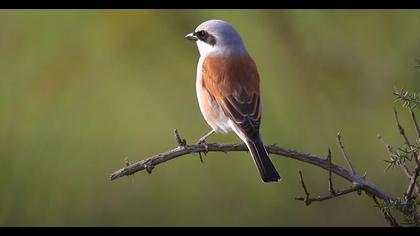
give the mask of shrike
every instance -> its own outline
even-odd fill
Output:
[[[207,137],[215,132],[225,134],[233,130],[247,146],[263,181],[266,182],[272,182],[280,180],[280,176],[273,165],[262,141],[259,131],[261,118],[262,106],[259,84],[259,76],[256,65],[248,53],[244,45],[238,32],[229,24],[221,20],[209,20],[199,25],[194,32],[184,36],[189,40],[196,41],[200,55],[197,67],[196,90],[200,109],[207,123],[211,126],[212,130],[198,141],[203,143]]]

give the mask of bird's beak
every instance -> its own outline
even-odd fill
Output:
[[[185,37],[187,40],[196,41],[198,40],[198,37],[195,36],[194,33],[190,33],[185,36]]]

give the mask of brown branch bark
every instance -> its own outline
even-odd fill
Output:
[[[417,137],[420,143],[420,129],[418,124],[417,121],[415,114],[412,110],[410,112],[413,123],[417,134]]]
[[[409,197],[411,196],[415,187],[417,183],[417,179],[420,173],[420,168],[419,164],[417,164],[413,174],[410,180],[410,182],[408,188],[406,192],[406,196]]]
[[[184,155],[203,152],[223,152],[248,151],[246,145],[237,143],[229,144],[212,143],[206,144],[197,144],[189,145],[185,143],[185,145],[177,147],[171,150],[131,164],[111,174],[111,180],[115,180],[121,177],[131,175],[139,171],[146,170],[149,174],[155,166]],[[364,177],[354,174],[342,167],[331,163],[326,159],[310,154],[301,153],[296,151],[280,147],[276,145],[270,145],[266,146],[268,153],[289,158],[310,164],[331,172],[347,180],[357,186],[362,190],[369,194],[381,199],[391,201],[397,200],[390,194],[370,182],[366,181]],[[406,215],[411,215],[405,208],[400,207],[397,209]],[[415,218],[419,222],[420,215],[416,214]]]
[[[347,189],[340,191],[336,191],[333,189],[331,177],[329,174],[329,188],[330,194],[322,197],[320,196],[312,198],[311,199],[310,194],[308,191],[305,182],[304,184],[303,176],[301,170],[299,170],[300,182],[305,194],[305,197],[296,197],[295,200],[297,200],[304,201],[307,206],[311,204],[313,202],[319,202],[331,199],[337,197],[341,196],[354,192],[359,192],[361,189],[359,185],[356,185]]]
[[[384,217],[391,226],[396,227],[400,227],[400,226],[392,215],[391,212],[387,211],[382,211],[382,212],[384,216]],[[375,196],[370,196],[372,199],[376,204],[378,206],[380,205],[378,201]]]
[[[346,162],[350,169],[353,174],[357,174],[356,173],[352,165],[346,152],[345,151],[344,146],[341,140],[341,136],[339,131],[337,134],[337,143],[341,151]]]
[[[334,196],[333,194],[332,194],[325,196],[322,197],[320,196],[313,198],[308,197],[310,196],[302,197],[296,197],[295,200],[299,200],[304,201],[306,205],[308,205],[313,202],[320,201],[318,202],[328,200],[333,198],[345,195],[353,192],[357,192],[360,191],[360,187],[356,185],[356,186],[350,188],[345,190],[335,192]]]
[[[418,188],[417,179],[420,173],[420,165],[419,156],[417,152],[413,152],[413,157],[415,161],[416,165],[415,169],[412,174],[410,180],[410,182],[407,188],[406,195],[408,197],[412,196],[413,191],[416,186],[416,184]],[[411,145],[406,134],[404,129],[400,123],[399,121],[397,112],[395,108],[394,107],[394,111],[395,117],[400,134],[404,139],[405,143],[409,148]],[[418,129],[418,125],[413,111],[411,111],[411,115],[416,129]]]
[[[410,182],[411,183],[413,175],[409,169],[408,168],[406,164],[401,164],[400,167],[407,177]],[[385,147],[388,153],[388,155],[391,155],[392,153],[392,148],[390,144],[385,143],[385,142],[381,136],[379,136],[379,140],[380,139],[382,143]],[[415,185],[416,194],[419,194],[420,190],[420,187],[416,180],[414,183]],[[417,178],[416,179],[417,181]]]

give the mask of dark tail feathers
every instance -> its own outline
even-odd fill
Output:
[[[270,159],[268,154],[263,144],[262,140],[258,137],[255,141],[247,140],[246,143],[248,147],[252,157],[258,169],[262,179],[265,182],[272,182],[279,181],[281,178],[279,174],[276,170]]]

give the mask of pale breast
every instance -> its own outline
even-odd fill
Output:
[[[207,91],[203,86],[202,71],[203,58],[201,56],[197,67],[196,89],[198,102],[200,109],[206,121],[212,128],[212,129],[218,133],[228,133],[232,130],[229,124],[229,118],[226,116],[221,108],[214,99]]]

